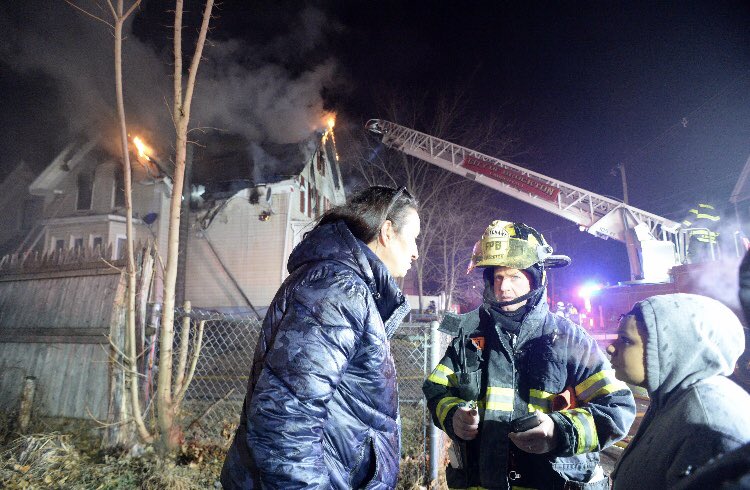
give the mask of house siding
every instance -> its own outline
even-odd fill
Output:
[[[299,199],[297,194],[276,194],[272,198],[271,208],[274,212],[266,222],[257,218],[267,206],[250,204],[246,199],[235,197],[216,215],[208,228],[201,233],[191,233],[188,246],[188,267],[186,285],[186,296],[195,306],[225,308],[248,306],[246,301],[225,272],[219,261],[230,271],[237,283],[255,308],[269,305],[281,282],[280,271],[283,265],[285,231],[288,224],[287,213],[289,197]],[[208,242],[213,246],[216,256],[212,252]]]

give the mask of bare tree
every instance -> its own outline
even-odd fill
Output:
[[[71,6],[108,25],[114,31],[114,63],[117,113],[122,154],[122,163],[124,187],[126,220],[127,262],[126,268],[127,282],[126,327],[125,339],[124,366],[131,406],[132,416],[141,439],[147,442],[152,441],[153,437],[147,428],[142,415],[138,385],[136,329],[135,318],[136,274],[133,241],[132,181],[127,127],[124,103],[122,76],[122,57],[123,25],[136,8],[140,5],[141,0],[135,0],[126,11],[123,0],[117,0],[116,5],[107,0],[107,4],[113,19],[112,24],[75,4],[66,0]]]
[[[163,294],[164,302],[161,321],[159,368],[156,392],[157,427],[163,451],[171,451],[177,448],[181,433],[178,418],[181,404],[193,375],[200,350],[203,328],[202,322],[195,337],[191,360],[188,364],[190,317],[183,318],[182,336],[174,386],[172,380],[174,369],[173,353],[175,290],[179,236],[180,213],[185,167],[187,138],[193,92],[214,2],[207,0],[203,12],[202,21],[183,93],[182,32],[183,0],[176,0],[174,27],[174,100],[172,115],[176,136],[173,184],[170,206],[169,226]],[[114,49],[116,100],[122,152],[126,217],[127,255],[127,266],[126,349],[122,354],[131,404],[132,415],[140,438],[145,442],[152,442],[154,437],[145,424],[142,413],[138,385],[136,330],[135,324],[136,272],[133,245],[134,235],[132,219],[132,181],[128,138],[123,95],[122,72],[122,32],[125,21],[140,4],[142,0],[135,0],[126,11],[122,0],[118,0],[114,6],[111,0],[106,1],[114,20],[113,24],[70,1],[66,0],[70,5],[89,16],[108,25],[114,32]]]
[[[198,70],[207,34],[214,0],[207,0],[204,8],[202,21],[183,91],[182,34],[183,0],[176,0],[175,10],[173,47],[174,51],[174,96],[172,115],[176,133],[173,187],[171,196],[163,295],[164,301],[161,322],[159,367],[157,386],[157,421],[163,448],[170,451],[178,447],[181,432],[177,420],[181,403],[188,386],[189,379],[179,375],[173,387],[173,344],[175,335],[174,326],[175,289],[178,261],[180,215],[182,194],[184,181],[187,139],[192,99]]]
[[[491,189],[470,181],[463,181],[453,192],[446,194],[440,204],[439,218],[435,223],[436,227],[433,247],[426,252],[425,268],[427,274],[446,296],[446,305],[449,306],[458,300],[462,302],[470,298],[471,291],[465,289],[473,289],[475,285],[473,279],[465,277],[474,244],[479,240],[486,226],[493,219],[497,219],[502,211],[492,205],[496,196]]]

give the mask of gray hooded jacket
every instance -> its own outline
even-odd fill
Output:
[[[736,362],[745,347],[742,327],[736,315],[724,305],[710,298],[689,294],[672,294],[652,297],[636,304],[643,314],[647,332],[645,351],[646,385],[651,402],[637,433],[624,453],[613,473],[614,489],[654,489],[671,488],[683,478],[715,456],[736,448],[750,440],[750,395],[726,377],[732,373]]]

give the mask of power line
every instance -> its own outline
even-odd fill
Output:
[[[681,125],[685,129],[690,123],[691,118],[706,106],[714,101],[718,98],[732,86],[739,82],[750,74],[750,70],[745,70],[736,77],[726,84],[722,88],[692,111],[670,126],[664,131],[627,157],[622,160],[622,163],[632,162],[634,158],[643,154],[651,146],[657,142],[666,138],[677,131]]]

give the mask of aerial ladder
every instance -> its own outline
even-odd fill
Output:
[[[561,181],[479,152],[391,122],[379,119],[372,119],[365,124],[367,129],[378,136],[384,145],[452,172],[576,223],[580,230],[605,239],[611,238],[625,243],[627,249],[632,282],[669,282],[669,272],[673,266],[685,263],[685,233],[680,224],[605,196],[599,195]]]

